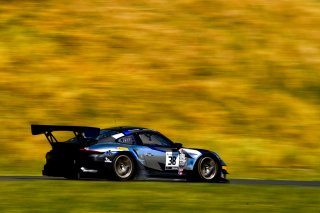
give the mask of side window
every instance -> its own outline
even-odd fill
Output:
[[[172,144],[169,140],[162,136],[157,134],[151,133],[140,133],[139,136],[141,140],[144,145],[152,145],[156,146],[171,147],[172,145]]]
[[[129,135],[118,139],[117,142],[125,144],[133,145],[135,144],[135,140],[133,135]]]
[[[116,140],[111,136],[113,135],[119,133],[115,131],[103,130],[99,133],[101,134],[97,137],[98,143],[110,142],[114,142]]]

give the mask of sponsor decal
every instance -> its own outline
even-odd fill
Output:
[[[186,163],[186,159],[185,154],[180,154],[179,157],[179,166],[178,175],[182,175],[183,173],[184,168]]]
[[[104,162],[109,163],[113,162],[107,157],[106,156]]]
[[[126,147],[117,147],[118,150],[123,151],[127,151],[130,150]]]

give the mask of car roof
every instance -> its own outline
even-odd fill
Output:
[[[171,141],[170,139],[163,135],[159,132],[155,130],[142,127],[130,126],[120,126],[116,127],[113,127],[101,129],[101,132],[106,131],[114,131],[120,133],[124,133],[122,134],[126,135],[134,133],[144,133],[151,132],[162,135],[162,136],[166,138],[170,141]]]
[[[105,130],[110,131],[123,132],[127,131],[136,132],[149,131],[155,131],[147,128],[142,127],[130,126],[120,126],[118,127],[113,127],[101,129],[102,131]]]

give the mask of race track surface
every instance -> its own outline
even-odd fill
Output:
[[[316,187],[320,187],[320,181],[304,181],[282,180],[271,180],[251,179],[230,179],[230,184],[249,185],[276,185],[297,186],[303,186]],[[69,181],[64,178],[57,177],[35,176],[0,176],[0,181],[14,181],[33,180],[35,181],[46,180]],[[184,180],[178,179],[173,180],[169,179],[153,178],[148,178],[150,179],[146,179],[146,181],[161,181],[180,182],[184,182]],[[81,179],[81,181],[105,181],[107,180],[99,179]]]

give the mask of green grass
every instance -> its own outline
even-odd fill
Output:
[[[318,1],[281,0],[272,2],[260,0],[227,1],[217,0],[126,1],[110,0],[72,1],[50,0],[43,2],[34,0],[24,1],[1,1],[0,8],[0,160],[1,173],[20,173],[24,171],[33,174],[41,170],[40,162],[49,148],[43,137],[30,136],[30,123],[82,125],[105,127],[121,125],[137,125],[156,129],[189,147],[200,147],[217,151],[228,164],[233,177],[250,177],[296,179],[320,179],[319,153],[320,125],[320,74],[319,70],[320,46],[320,5]]]
[[[230,212],[232,211],[241,212],[316,212],[320,207],[319,196],[320,188],[286,186],[254,186],[238,185],[191,183],[149,182],[131,182],[127,183],[123,182],[91,181],[62,181],[1,181],[0,202],[0,211],[3,212],[155,212]]]

